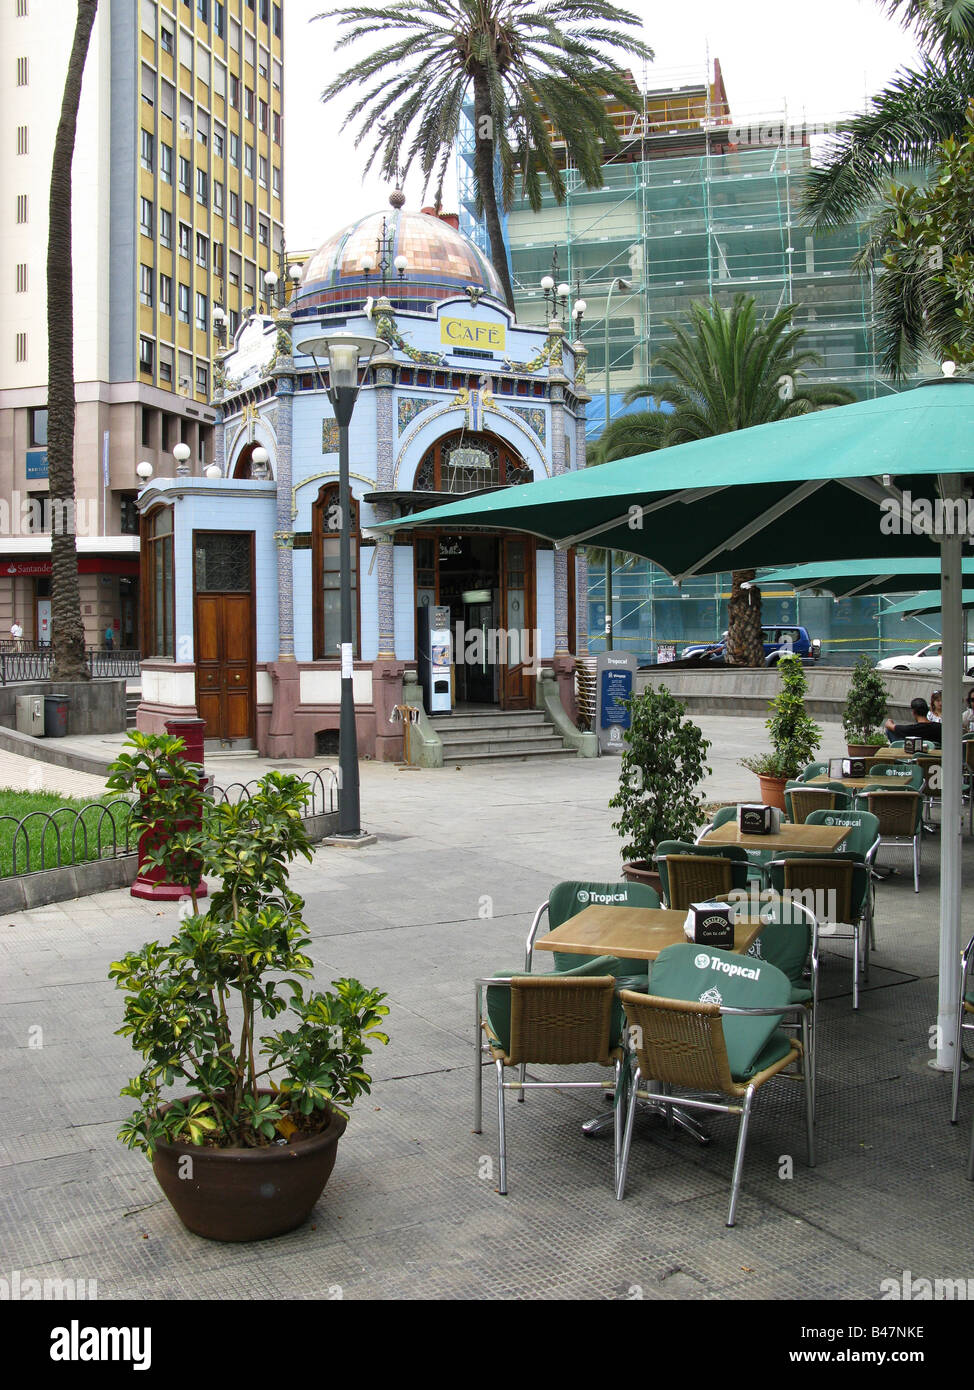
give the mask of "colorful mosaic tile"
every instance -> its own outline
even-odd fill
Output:
[[[322,422],[322,454],[338,453],[339,445],[339,426],[335,419],[324,418]]]
[[[415,396],[405,396],[399,398],[397,405],[398,431],[402,433],[415,417],[434,404],[432,400]]]
[[[507,407],[511,413],[522,419],[537,437],[544,447],[546,443],[546,415],[544,410],[540,408],[519,407],[512,405]]]

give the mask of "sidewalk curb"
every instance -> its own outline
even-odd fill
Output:
[[[65,768],[90,774],[105,779],[112,759],[104,759],[57,746],[58,740],[39,739],[5,727],[0,727],[0,750]]]

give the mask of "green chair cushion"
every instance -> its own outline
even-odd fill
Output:
[[[747,952],[747,957],[765,961],[782,971],[787,977],[793,988],[801,983],[805,966],[811,949],[811,927],[803,913],[794,912],[794,922],[771,922],[763,928]]]
[[[575,880],[558,883],[549,896],[549,929],[554,930],[589,905],[604,904],[651,909],[660,907],[660,895],[648,885],[626,881],[587,881]],[[554,955],[554,969],[560,973],[571,970],[580,964],[603,958],[581,956],[555,951]],[[612,969],[606,969],[601,973],[619,976],[632,972],[632,961],[620,961]]]
[[[619,975],[617,989],[624,988],[644,993],[648,988],[648,974],[631,974],[635,961],[618,962],[615,958],[604,957],[582,958],[582,963],[569,970],[550,972],[559,977],[612,975],[616,973],[610,966],[625,964],[630,973],[626,975]],[[485,1007],[488,1025],[505,1052],[509,1052],[510,1037],[511,997],[509,988],[487,986]],[[626,1019],[619,997],[614,1000],[611,1024],[614,1045],[621,1045],[625,1035]],[[494,971],[495,978],[528,977],[522,969]]]
[[[799,986],[793,984],[791,991],[791,1003],[811,1004],[813,1000],[813,995],[811,990],[805,987]]]
[[[734,1079],[740,1081],[748,1080],[752,1076],[786,1057],[792,1049],[792,1039],[780,1028],[776,1028],[771,1037],[760,1054],[755,1060],[749,1073],[745,1076],[734,1075]],[[727,1022],[732,1021],[725,1018],[725,1028]]]
[[[807,825],[819,824],[831,826],[851,826],[850,833],[839,848],[838,853],[857,853],[865,856],[877,839],[879,832],[879,821],[875,815],[866,811],[837,809],[816,811],[809,816]]]
[[[687,943],[664,948],[653,965],[651,976],[652,993],[657,996],[687,1001],[713,1002],[731,1008],[764,1008],[783,1007],[791,1004],[791,985],[784,973],[775,966],[725,950]],[[737,1080],[746,1080],[759,1069],[772,1035],[780,1029],[780,1015],[767,1015],[753,1018],[730,1016],[723,1017],[723,1029],[731,1074]]]

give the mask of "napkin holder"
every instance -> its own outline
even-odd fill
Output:
[[[684,924],[684,932],[688,941],[694,944],[724,949],[732,949],[734,945],[734,932],[735,912],[733,906],[725,902],[712,901],[700,903],[691,903]]]
[[[759,804],[743,804],[739,807],[738,818],[739,829],[742,834],[759,835],[776,833],[780,827],[782,813],[779,809]]]

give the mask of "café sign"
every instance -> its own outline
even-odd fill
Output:
[[[505,324],[443,316],[440,321],[440,340],[442,344],[456,348],[489,352],[505,351],[506,338]]]

